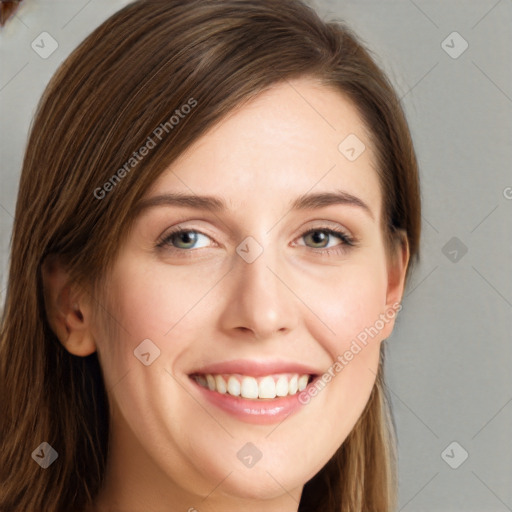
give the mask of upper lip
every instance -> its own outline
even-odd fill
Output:
[[[189,375],[196,374],[238,374],[257,377],[267,375],[283,373],[296,373],[301,375],[308,374],[317,375],[322,372],[310,366],[298,362],[278,360],[260,360],[239,359],[227,361],[207,364],[189,373]]]

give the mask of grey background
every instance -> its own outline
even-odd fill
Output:
[[[512,356],[511,329],[512,287],[511,271],[512,207],[512,4],[511,0],[469,1],[366,1],[316,0],[311,2],[323,17],[343,19],[361,36],[389,75],[403,99],[420,163],[423,207],[422,259],[407,288],[403,308],[389,343],[387,375],[398,430],[400,473],[400,511],[512,511]],[[57,66],[92,29],[125,4],[126,0],[24,0],[17,14],[0,32],[0,177],[0,304],[4,301],[10,237],[21,165],[28,131],[40,95]],[[57,50],[44,60],[30,46],[44,30],[58,42]],[[458,55],[464,41],[452,33],[456,31],[470,46],[455,59],[445,51]],[[461,461],[466,451],[469,458],[453,470]]]

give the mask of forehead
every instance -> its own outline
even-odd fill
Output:
[[[359,198],[370,207],[377,217],[380,210],[381,198],[378,176],[374,166],[375,161],[367,130],[354,105],[340,93],[311,79],[298,79],[277,84],[230,113],[187,149],[153,184],[145,195],[145,199],[164,192],[177,192],[185,194],[218,196],[224,198],[227,205],[234,209],[251,206],[282,211],[283,203],[290,207],[292,199],[310,192],[341,191]]]

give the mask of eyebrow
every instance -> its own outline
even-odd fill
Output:
[[[172,206],[185,207],[208,211],[215,213],[226,211],[228,208],[226,202],[222,199],[216,196],[206,196],[192,195],[180,193],[167,193],[145,199],[138,203],[136,210],[137,215],[148,209],[161,206]],[[305,194],[297,198],[290,203],[289,209],[295,211],[323,208],[332,205],[338,204],[351,206],[359,208],[365,212],[375,221],[373,213],[367,204],[359,198],[349,193],[340,190],[333,192],[326,192]]]

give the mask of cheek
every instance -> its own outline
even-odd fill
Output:
[[[140,364],[136,354],[150,352],[150,358],[155,361],[155,366],[169,367],[171,362],[183,351],[185,340],[190,340],[197,336],[198,318],[194,310],[202,310],[202,301],[216,282],[210,269],[209,273],[202,271],[191,273],[187,266],[175,267],[171,273],[166,265],[138,260],[127,262],[119,261],[109,283],[108,297],[105,301],[99,347],[100,358],[111,380],[119,379],[126,372]]]
[[[376,258],[371,261],[362,259],[329,271],[329,275],[314,285],[310,283],[307,302],[314,305],[315,312],[322,322],[312,316],[307,328],[329,356],[332,363],[325,371],[322,382],[318,384],[319,395],[325,385],[337,399],[324,404],[331,418],[340,418],[338,433],[348,434],[367,401],[374,383],[379,363],[381,342],[384,336],[379,318],[385,310],[387,277],[385,264]],[[303,396],[304,401],[313,400],[315,396]]]
[[[385,310],[387,279],[385,265],[376,260],[372,263],[364,262],[349,264],[330,272],[327,278],[316,284],[310,283],[307,295],[307,301],[314,306],[314,311],[321,322],[317,321],[318,327],[315,331],[315,337],[325,348],[333,359],[351,348],[355,339],[365,348],[364,352],[378,349],[378,343],[383,337],[381,332],[375,333],[375,325],[380,326],[379,317]],[[371,348],[369,340],[376,340]]]
[[[385,311],[385,303],[387,280],[385,265],[375,260],[373,264],[350,264],[331,273],[330,278],[314,286],[310,283],[308,302],[314,304],[315,310],[322,322],[312,316],[308,329],[331,358],[332,364],[326,369],[314,388],[300,395],[301,402],[311,409],[318,416],[317,426],[318,432],[324,434],[325,443],[317,448],[331,454],[345,440],[363,411],[367,403],[374,385],[379,363],[381,342],[384,336],[381,327],[380,315]]]

